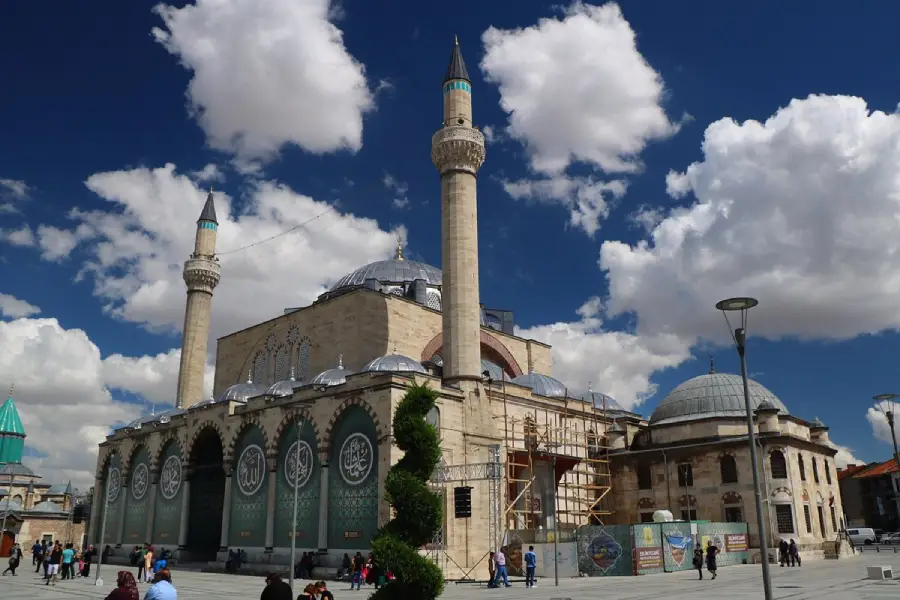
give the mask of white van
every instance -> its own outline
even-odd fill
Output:
[[[847,528],[847,534],[853,545],[868,545],[876,543],[877,537],[873,529],[871,528]]]

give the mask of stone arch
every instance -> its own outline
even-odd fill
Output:
[[[267,443],[266,450],[267,456],[273,456],[277,454],[279,450],[279,445],[285,431],[294,424],[294,420],[298,417],[312,425],[313,430],[318,447],[321,448],[323,443],[323,439],[318,425],[313,418],[309,411],[304,408],[298,408],[285,414],[276,429],[274,434],[271,438],[267,438]]]
[[[488,350],[488,355],[484,358],[492,359],[496,362],[515,378],[524,374],[520,366],[514,357],[501,341],[482,330],[480,334],[481,351]],[[432,338],[422,351],[420,361],[430,360],[436,354],[441,354],[443,347],[443,331]]]
[[[207,419],[197,424],[189,435],[187,442],[182,448],[183,452],[183,460],[190,463],[192,454],[194,450],[196,441],[202,432],[206,429],[213,429],[218,436],[223,449],[227,448],[227,438],[223,433],[220,425],[211,419]]]
[[[698,505],[696,496],[692,495],[688,495],[682,494],[679,498],[678,502],[680,507],[684,507],[689,506],[692,508],[696,508]]]
[[[265,448],[269,448],[270,444],[270,437],[265,427],[261,422],[258,413],[253,414],[242,417],[239,425],[235,427],[227,445],[223,445],[224,461],[231,462],[234,457],[234,450],[238,442],[242,437],[246,430],[252,426],[256,426],[261,432],[265,441]]]
[[[655,508],[655,502],[652,498],[648,498],[644,497],[639,499],[637,506],[639,510],[647,510]]]
[[[352,406],[357,406],[363,409],[372,419],[374,423],[379,443],[383,441],[387,434],[383,429],[374,407],[360,396],[355,396],[345,400],[337,406],[329,420],[324,436],[323,443],[321,447],[321,452],[329,452],[331,448],[332,436],[335,426],[343,415],[346,409]]]
[[[151,455],[150,459],[151,471],[157,472],[160,466],[160,461],[168,449],[170,444],[174,443],[178,449],[178,454],[182,461],[185,462],[185,456],[183,444],[175,432],[171,432],[163,436],[160,440],[156,449]]]
[[[722,495],[722,504],[727,506],[728,505],[743,505],[743,500],[742,496],[738,492],[730,491],[726,492]]]
[[[114,459],[115,456],[120,456],[120,465],[121,463],[121,457],[118,448],[111,448],[103,457],[98,467],[98,471],[97,476],[102,479],[105,479],[105,474],[110,464]]]
[[[720,480],[722,484],[738,483],[739,479],[739,472],[736,459],[734,455],[730,453],[724,453],[719,456]]]
[[[783,448],[779,447],[775,447],[768,451],[768,456],[770,475],[772,479],[787,479],[789,476],[789,470],[787,456]]]

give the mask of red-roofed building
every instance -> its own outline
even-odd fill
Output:
[[[850,465],[838,472],[838,478],[847,526],[865,526],[890,532],[900,530],[900,469],[895,458],[887,461],[865,465]]]

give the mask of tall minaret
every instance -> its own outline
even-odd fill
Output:
[[[483,134],[472,125],[471,82],[456,39],[443,85],[443,127],[432,137],[432,159],[441,176],[442,234],[442,250],[443,376],[445,380],[481,379],[479,283],[476,192],[477,172],[485,158],[485,143]]]
[[[176,408],[183,408],[204,399],[204,378],[207,355],[207,347],[213,291],[220,279],[220,266],[215,255],[217,231],[217,222],[212,189],[210,191],[197,223],[194,251],[184,267],[183,278],[187,286],[187,299],[183,332],[183,340],[176,403]]]

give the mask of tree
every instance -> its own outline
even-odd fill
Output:
[[[444,589],[443,573],[435,563],[418,553],[420,548],[431,541],[442,524],[443,512],[441,497],[429,490],[427,483],[439,462],[441,454],[438,434],[434,426],[426,422],[426,417],[435,404],[437,393],[426,385],[411,385],[398,405],[393,420],[393,433],[395,444],[405,454],[388,472],[385,483],[386,498],[394,509],[395,515],[378,533],[372,543],[375,560],[383,569],[391,571],[396,578],[370,596],[376,600],[434,600]]]

